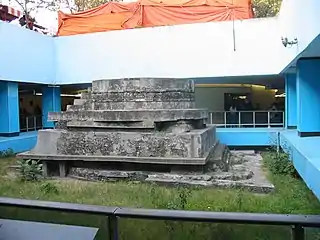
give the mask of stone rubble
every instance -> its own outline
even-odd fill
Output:
[[[167,185],[178,186],[176,185],[191,186],[213,187],[224,188],[243,188],[256,193],[268,193],[274,191],[274,185],[268,181],[262,169],[262,158],[260,154],[244,153],[240,151],[232,151],[231,164],[230,171],[226,172],[210,172],[193,174],[162,173],[135,171],[116,171],[97,170],[82,168],[72,168],[70,174],[71,177],[91,181],[122,181],[120,180],[133,181],[148,182]]]

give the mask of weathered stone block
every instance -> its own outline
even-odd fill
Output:
[[[210,150],[214,146],[215,140],[215,127],[209,127],[205,129],[193,130],[192,132],[180,134],[164,133],[118,132],[72,132],[64,130],[40,130],[38,134],[38,141],[36,146],[30,153],[54,155],[81,155],[88,156],[92,155],[103,156],[109,155],[120,156],[149,157],[197,158],[206,158]]]
[[[211,148],[214,144],[215,127],[210,127],[205,129],[196,130],[186,133],[177,134],[157,132],[152,133],[134,132],[78,132],[62,131],[57,143],[58,154],[67,155],[96,155],[103,156],[108,155],[113,156],[155,157],[166,157],[189,158],[199,158],[206,157]]]

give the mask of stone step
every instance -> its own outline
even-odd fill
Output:
[[[17,155],[18,158],[24,159],[28,159],[41,160],[42,163],[49,162],[69,162],[67,161],[76,162],[76,161],[83,162],[97,162],[124,163],[147,164],[182,165],[182,166],[187,165],[194,166],[206,165],[208,159],[204,158],[183,158],[161,157],[144,157],[122,156],[109,156],[93,155],[89,156],[83,155],[73,155],[51,154],[35,154],[29,151],[30,152],[25,152]]]
[[[83,121],[76,121],[75,120],[67,122],[67,127],[72,128],[83,128],[82,131],[85,131],[85,128],[92,129],[102,129],[110,131],[112,129],[116,130],[114,131],[118,131],[121,129],[126,130],[133,129],[137,130],[150,129],[154,130],[156,126],[157,125],[153,122],[147,121],[127,122],[103,122]]]
[[[136,92],[160,92],[175,91],[194,92],[194,81],[191,79],[185,79],[163,78],[130,78],[126,79],[119,79],[101,80],[97,80],[92,82],[92,92],[131,92],[129,91]]]
[[[195,103],[193,102],[187,101],[182,101],[176,102],[172,101],[168,102],[152,102],[140,101],[136,101],[126,102],[128,101],[120,102],[93,102],[89,100],[85,102],[86,103],[82,102],[80,103],[84,105],[68,105],[67,107],[67,111],[74,111],[97,110],[125,110],[148,109],[186,109],[195,108]],[[79,100],[81,99],[76,99]]]
[[[106,122],[84,121],[72,120],[70,121],[66,121],[65,129],[72,131],[81,131],[88,132],[92,131],[96,132],[124,131],[137,132],[141,131],[142,132],[151,131],[155,133],[159,133],[161,132],[165,134],[170,133],[180,134],[187,133],[194,130],[203,129],[207,126],[204,120],[188,120],[178,121],[156,122],[153,120],[131,121],[118,121],[114,122],[110,121]],[[60,123],[63,121],[59,121],[55,123]]]
[[[104,122],[113,121],[113,122],[120,121],[140,121],[147,120],[160,122],[173,121],[183,120],[187,120],[208,119],[208,111],[205,109],[139,109],[134,111],[130,110],[88,110],[76,112],[77,111],[55,112],[49,112],[48,117],[48,121],[72,121],[70,120],[87,121]]]
[[[85,99],[90,99],[94,102],[121,102],[125,101],[128,102],[132,101],[157,102],[184,101],[194,101],[195,97],[193,92],[172,91],[168,91],[166,92],[110,92],[96,93],[92,93]]]
[[[82,105],[87,101],[85,99],[74,99],[74,105],[79,106],[77,105]]]

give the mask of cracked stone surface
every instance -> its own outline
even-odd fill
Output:
[[[113,171],[97,170],[82,168],[72,168],[70,174],[71,177],[80,178],[84,180],[95,181],[115,181],[124,180],[152,182],[160,184],[171,185],[199,186],[206,187],[233,188],[244,188],[250,191],[260,193],[268,193],[274,190],[274,185],[267,179],[265,174],[262,169],[262,159],[261,155],[250,151],[231,151],[231,165],[228,172],[212,172],[188,174],[166,173],[147,172],[135,171]]]

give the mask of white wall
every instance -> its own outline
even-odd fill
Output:
[[[89,83],[93,80],[129,77],[165,77],[188,78],[200,77],[204,78],[279,74],[297,55],[302,52],[320,32],[319,16],[320,0],[283,0],[283,5],[278,18],[258,19],[253,19],[235,22],[235,31],[236,51],[234,51],[232,22],[216,22],[137,29],[53,38],[9,24],[0,21],[0,80],[55,84]],[[290,40],[297,36],[299,44],[290,48],[285,48],[281,42],[281,36],[287,36]]]
[[[320,9],[320,0],[283,0],[281,8],[279,15],[279,28],[281,36],[286,37],[290,40],[297,38],[298,40],[298,45],[291,47],[298,53],[304,50],[320,33],[319,15]]]
[[[294,58],[295,54],[283,47],[276,18],[254,19],[235,22],[236,51],[234,51],[233,40],[232,22],[216,22],[137,29],[80,35],[56,38],[57,64],[57,72],[56,79],[58,83],[85,83],[97,79],[107,79],[129,77],[171,77],[180,78],[203,77],[239,76],[254,75],[267,75],[280,73],[286,64]]]

